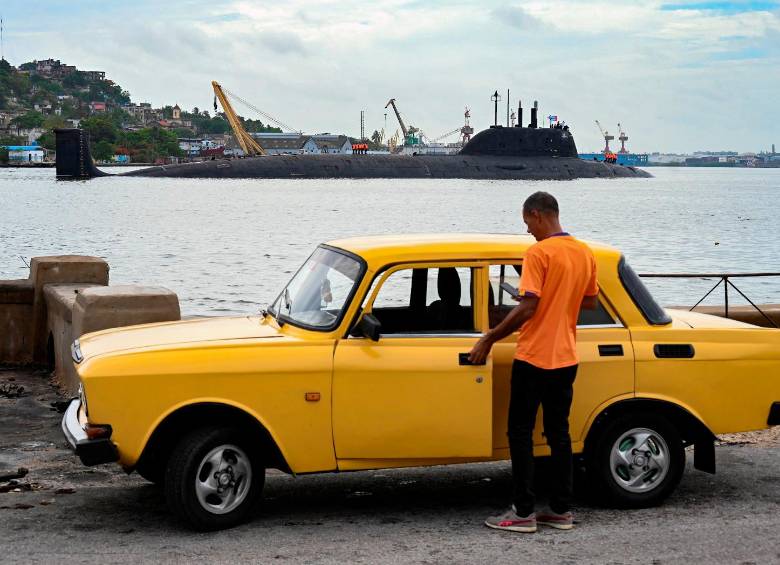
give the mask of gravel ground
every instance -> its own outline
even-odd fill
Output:
[[[485,516],[505,508],[510,487],[510,468],[507,462],[294,477],[275,472],[269,473],[264,503],[250,523],[227,531],[205,534],[186,531],[168,514],[161,491],[135,475],[127,476],[112,464],[87,469],[67,450],[59,428],[60,414],[49,404],[62,400],[41,373],[0,369],[0,476],[25,466],[30,472],[15,483],[0,481],[0,531],[3,563],[96,562],[189,562],[197,559],[212,562],[430,563],[521,562],[544,563],[780,563],[780,426],[764,432],[724,436],[717,450],[719,474],[713,476],[693,470],[689,463],[679,489],[659,508],[629,511],[598,508],[579,501],[576,510],[578,526],[570,533],[544,529],[535,534],[516,534],[490,530],[481,525]],[[20,398],[9,398],[17,386],[26,388]]]

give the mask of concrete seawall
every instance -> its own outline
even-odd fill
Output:
[[[28,279],[0,281],[0,364],[46,366],[52,370],[57,384],[67,393],[75,393],[78,386],[78,378],[72,363],[70,347],[74,339],[83,334],[104,329],[146,323],[179,320],[181,316],[177,295],[166,288],[131,285],[108,286],[109,265],[103,260],[95,257],[70,256],[33,257]]]
[[[29,278],[0,281],[0,365],[33,365],[46,366],[52,370],[56,382],[66,393],[75,393],[78,386],[78,378],[71,360],[70,346],[75,338],[87,333],[109,328],[156,322],[179,320],[181,316],[177,294],[165,288],[131,285],[109,286],[109,265],[103,260],[96,257],[70,255],[32,258]],[[764,327],[771,327],[769,321],[753,308],[748,306],[729,307],[729,318]],[[765,314],[780,326],[780,304],[761,305]],[[724,317],[723,307],[697,307],[695,311]],[[673,307],[687,310],[689,307]]]

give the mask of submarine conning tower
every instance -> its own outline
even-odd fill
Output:
[[[96,168],[92,159],[89,145],[89,134],[84,130],[72,128],[54,129],[56,143],[56,175],[58,179],[85,179],[108,175]]]
[[[512,127],[492,126],[491,128],[482,131],[475,135],[461,150],[458,154],[467,155],[480,155],[518,157],[571,157],[578,158],[576,146],[571,132],[563,129],[549,128]]]

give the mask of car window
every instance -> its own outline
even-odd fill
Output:
[[[502,287],[500,283],[505,283],[516,289],[519,289],[519,280],[523,267],[519,264],[496,264],[489,267],[488,315],[491,329],[496,327],[518,303],[509,292]],[[596,309],[590,310],[584,309],[580,310],[577,325],[582,326],[611,325],[616,323],[613,317],[606,308],[600,299]]]
[[[417,333],[445,333],[474,332],[473,311],[473,270],[468,267],[442,267],[440,268],[419,268],[401,269],[391,274],[379,288],[371,309],[372,313],[382,323],[381,334]]]
[[[491,328],[497,326],[518,303],[511,294],[501,284],[508,285],[515,289],[518,289],[520,276],[522,269],[521,264],[497,264],[489,266],[488,309],[489,320]]]

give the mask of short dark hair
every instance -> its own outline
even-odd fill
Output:
[[[537,191],[529,196],[525,201],[523,207],[523,212],[526,213],[535,210],[543,214],[550,214],[559,215],[559,208],[557,200],[549,193],[542,191]]]

